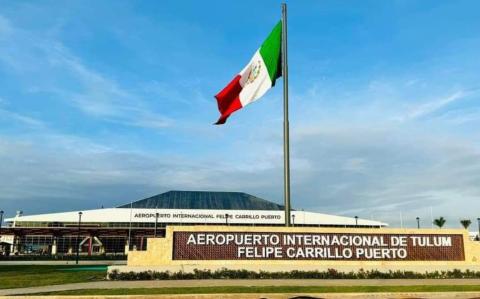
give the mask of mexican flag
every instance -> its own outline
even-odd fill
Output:
[[[240,71],[226,87],[215,96],[221,116],[215,124],[224,124],[229,116],[236,111],[255,101],[261,97],[274,85],[277,78],[281,76],[281,47],[282,25],[280,20],[270,34],[253,56],[247,66]]]

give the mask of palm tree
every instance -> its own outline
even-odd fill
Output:
[[[472,223],[471,220],[467,219],[462,219],[464,220],[460,220],[460,222],[465,229],[469,229],[468,228],[471,224]]]
[[[443,217],[439,217],[441,218],[434,219],[433,223],[440,228],[442,228],[446,222],[445,218]]]

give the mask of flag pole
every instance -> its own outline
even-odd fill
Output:
[[[288,75],[287,52],[287,7],[286,3],[282,3],[282,38],[281,55],[283,83],[284,112],[283,134],[284,144],[284,195],[285,217],[285,226],[291,226],[290,187],[290,169],[289,136],[289,123],[288,100]]]

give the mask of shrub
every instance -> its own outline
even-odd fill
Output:
[[[457,269],[446,271],[441,271],[427,272],[423,273],[410,271],[394,271],[382,272],[378,270],[367,270],[361,269],[356,272],[340,272],[335,269],[328,269],[325,271],[302,271],[296,270],[288,272],[270,272],[262,271],[258,272],[245,270],[232,270],[224,268],[215,271],[195,269],[193,272],[171,272],[167,271],[163,272],[152,271],[134,272],[120,272],[113,270],[108,274],[108,278],[112,280],[178,280],[201,279],[436,279],[459,278],[480,278],[480,271],[473,271],[469,270],[463,271]]]

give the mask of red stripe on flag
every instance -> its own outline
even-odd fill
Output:
[[[240,84],[241,75],[237,75],[226,87],[215,96],[217,100],[218,108],[221,114],[221,116],[215,124],[219,125],[220,124],[224,124],[229,116],[234,112],[242,107],[239,97],[242,87]]]

